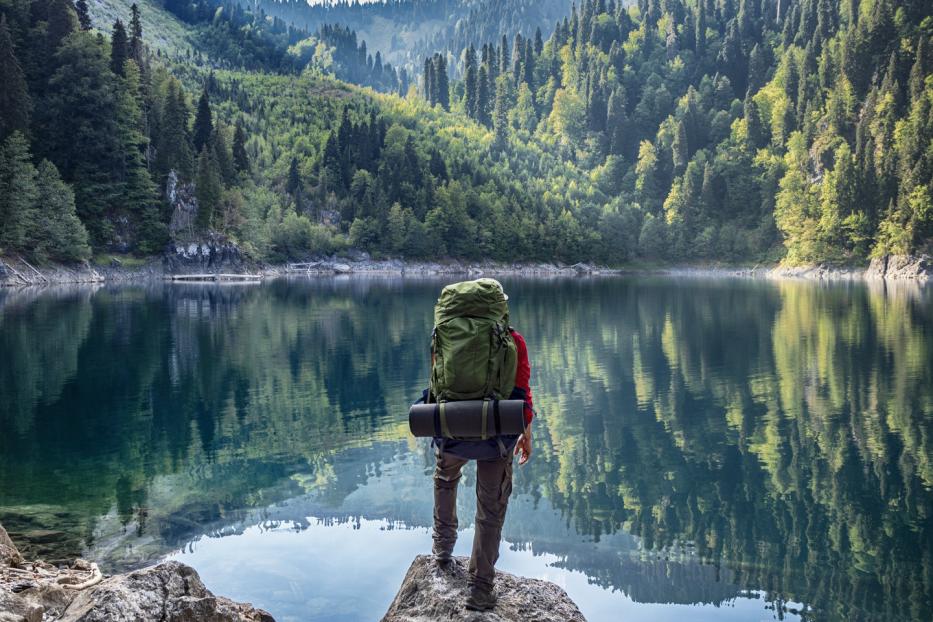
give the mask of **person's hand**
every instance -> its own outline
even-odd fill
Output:
[[[514,455],[521,453],[519,461],[519,466],[521,466],[528,462],[532,453],[532,439],[531,426],[529,423],[518,439],[514,451]]]

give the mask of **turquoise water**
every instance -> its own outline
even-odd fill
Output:
[[[535,456],[516,473],[499,568],[551,580],[565,587],[590,620],[930,620],[933,607],[933,292],[915,287],[632,277],[599,279],[505,280],[515,325],[528,339],[539,418],[535,425]],[[281,620],[372,621],[383,615],[414,555],[430,550],[432,458],[428,447],[407,435],[407,408],[426,380],[432,305],[444,281],[354,278],[273,281],[259,285],[180,285],[0,291],[0,519],[27,554],[52,560],[84,555],[115,571],[171,557],[195,566],[211,590],[264,607]],[[468,553],[473,505],[471,470],[460,495],[461,553]]]

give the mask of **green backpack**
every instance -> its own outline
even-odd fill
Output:
[[[429,390],[437,401],[446,401],[489,398],[508,399],[514,387],[517,364],[517,350],[509,328],[509,313],[507,298],[498,282],[494,279],[483,278],[476,280],[450,284],[443,289],[434,310],[435,325],[432,340],[433,364]]]

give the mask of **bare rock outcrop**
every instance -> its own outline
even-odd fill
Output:
[[[398,593],[381,622],[434,622],[441,620],[448,622],[505,622],[533,620],[537,622],[585,622],[585,618],[564,590],[555,584],[547,581],[520,577],[504,572],[496,572],[496,588],[498,603],[493,610],[482,613],[465,610],[464,603],[468,595],[467,578],[467,557],[456,557],[448,570],[441,570],[430,555],[418,555],[406,574]]]
[[[872,259],[864,277],[871,279],[927,281],[933,274],[933,259],[928,255],[887,255]]]
[[[182,563],[171,561],[144,569],[103,579],[96,566],[78,559],[69,569],[62,569],[39,561],[25,562],[4,529],[0,525],[0,622],[180,622],[274,622],[273,617],[265,611],[212,594],[205,586],[194,569]]]

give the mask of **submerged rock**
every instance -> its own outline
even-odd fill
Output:
[[[265,611],[212,594],[203,583],[195,570],[187,565],[173,561],[103,580],[95,565],[79,560],[69,569],[62,570],[43,562],[25,562],[1,525],[0,527],[0,622],[40,622],[53,620],[63,622],[198,622],[274,622],[273,617]],[[82,581],[85,573],[90,573],[91,580]]]
[[[497,622],[533,620],[537,622],[585,622],[584,616],[562,588],[548,581],[526,578],[498,571],[496,575],[496,591],[499,602],[493,610],[482,613],[465,610],[464,603],[469,593],[467,583],[467,557],[456,557],[448,570],[441,570],[430,555],[419,555],[414,560],[406,575],[398,592],[382,622]]]

